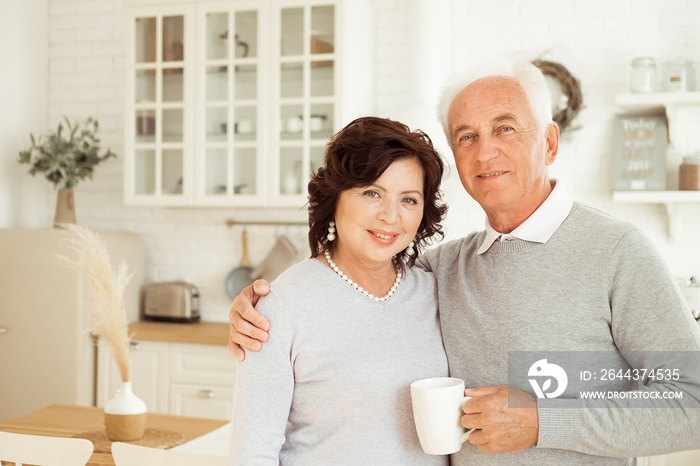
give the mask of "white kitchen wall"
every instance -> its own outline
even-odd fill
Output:
[[[584,108],[577,122],[582,128],[563,140],[557,160],[550,171],[553,176],[564,180],[574,198],[637,224],[654,239],[677,275],[698,274],[700,269],[700,204],[679,208],[684,232],[675,245],[669,244],[666,237],[667,221],[664,207],[659,205],[634,205],[613,203],[610,194],[610,168],[613,114],[622,111],[613,105],[614,93],[629,92],[629,64],[634,56],[650,55],[660,63],[680,57],[696,62],[700,61],[700,3],[696,0],[616,0],[612,1],[566,0],[561,1],[529,0],[497,4],[482,2],[456,2],[453,14],[454,41],[463,46],[454,48],[454,61],[467,63],[495,55],[517,54],[530,58],[541,57],[562,63],[580,80],[584,97]],[[687,122],[686,131],[696,133],[700,121]]]
[[[450,159],[442,135],[433,118],[432,104],[426,93],[436,95],[441,80],[451,72],[480,60],[506,55],[532,59],[541,57],[563,63],[581,82],[585,106],[576,123],[583,127],[563,140],[551,175],[564,181],[575,199],[636,223],[654,239],[676,275],[700,274],[700,204],[681,207],[683,231],[675,245],[667,242],[665,209],[659,205],[624,205],[613,203],[609,187],[613,114],[618,111],[612,103],[614,94],[628,91],[628,66],[634,55],[651,55],[659,62],[681,57],[700,62],[700,0],[508,0],[501,2],[446,0],[375,0],[375,98],[377,115],[395,118],[425,129]],[[81,120],[90,114],[99,118],[103,143],[121,156],[98,169],[94,181],[81,184],[76,193],[77,222],[95,229],[136,231],[144,238],[146,249],[146,282],[184,279],[199,286],[204,320],[225,320],[230,305],[222,287],[227,274],[240,260],[240,227],[227,228],[224,221],[237,213],[230,209],[181,209],[124,207],[122,188],[124,29],[122,0],[49,0],[49,126],[54,126],[64,114]],[[450,209],[446,223],[449,240],[483,227],[483,211],[463,192],[454,168],[443,186]],[[307,250],[304,227],[249,227],[250,255],[254,265],[262,259],[278,234],[288,235],[298,247]],[[46,227],[51,224],[52,211],[46,217]],[[55,203],[51,192],[46,203]]]
[[[53,208],[47,195],[52,186],[38,175],[35,179],[25,175],[29,167],[17,163],[19,151],[28,148],[30,143],[29,132],[39,133],[45,130],[47,122],[47,108],[48,86],[47,77],[48,55],[48,0],[25,0],[20,2],[0,1],[0,55],[3,65],[0,74],[0,101],[2,108],[0,112],[0,228],[9,227],[35,228],[44,226],[49,209]]]

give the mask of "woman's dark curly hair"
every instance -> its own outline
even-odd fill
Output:
[[[326,249],[334,250],[334,243],[327,240],[329,222],[333,220],[339,195],[343,192],[352,188],[369,186],[377,180],[393,162],[403,159],[415,159],[423,169],[424,211],[415,240],[416,255],[408,256],[405,249],[397,254],[397,259],[405,261],[409,267],[413,265],[419,254],[434,236],[444,237],[441,223],[448,208],[442,201],[442,194],[439,189],[444,169],[442,158],[434,148],[428,135],[419,130],[412,131],[404,124],[389,119],[374,117],[362,117],[353,121],[333,136],[327,146],[323,166],[313,175],[308,185],[309,201],[309,244],[312,258]]]

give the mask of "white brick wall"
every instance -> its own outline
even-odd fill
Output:
[[[673,1],[606,1],[571,0],[554,2],[546,1],[516,1],[487,4],[483,2],[455,2],[452,27],[454,39],[453,56],[456,63],[467,64],[493,56],[514,55],[530,58],[539,56],[563,63],[581,81],[585,107],[576,122],[583,127],[562,142],[557,160],[550,170],[552,175],[565,181],[570,192],[576,199],[633,222],[643,228],[655,241],[667,258],[674,273],[680,275],[700,273],[700,230],[698,224],[699,206],[685,206],[681,208],[683,232],[676,245],[668,244],[666,238],[667,222],[664,208],[657,205],[626,205],[613,203],[610,194],[610,166],[613,114],[621,111],[612,104],[614,93],[628,91],[629,63],[633,57],[641,54],[655,57],[659,64],[678,57],[700,62],[700,4],[696,1],[677,0]],[[483,215],[477,215],[478,209],[469,210],[469,216],[478,217],[466,223],[461,217],[453,222],[458,226],[467,225],[469,229],[482,227]],[[455,208],[459,201],[450,194],[451,213],[447,225],[452,226],[454,216],[463,217],[462,209]],[[695,119],[687,123],[689,132],[700,123]],[[453,227],[450,236],[458,237],[463,231]],[[453,194],[460,196],[459,190],[455,189]]]
[[[622,205],[611,202],[609,173],[612,117],[617,110],[611,102],[615,93],[627,91],[629,62],[638,54],[651,55],[660,63],[680,56],[700,63],[700,0],[511,0],[499,3],[452,0],[447,26],[453,33],[446,46],[451,51],[455,68],[492,56],[521,54],[525,59],[539,56],[563,63],[582,83],[585,107],[577,122],[583,128],[564,140],[551,173],[564,181],[576,199],[638,224],[656,241],[676,275],[700,274],[700,206],[682,207],[683,234],[676,245],[667,244],[665,209],[656,205]],[[146,281],[182,279],[195,283],[200,289],[205,320],[226,320],[229,304],[222,285],[229,271],[240,262],[240,227],[227,228],[224,221],[232,215],[231,209],[181,209],[124,207],[122,200],[123,102],[123,0],[49,0],[49,126],[54,126],[63,115],[80,119],[92,114],[100,120],[102,141],[120,156],[97,170],[95,179],[80,186],[76,194],[78,222],[96,229],[136,231],[143,237],[147,248]],[[414,121],[412,104],[421,101],[412,92],[409,82],[397,78],[421,68],[411,61],[421,54],[411,49],[413,25],[409,5],[423,0],[375,0],[375,40],[376,115]],[[449,240],[483,227],[483,214],[479,206],[466,196],[454,168],[443,186],[451,209],[446,223]],[[278,234],[287,234],[298,247],[306,252],[305,230],[301,227],[250,227],[249,253],[255,265],[264,257]],[[441,148],[443,135],[431,127],[431,136]],[[434,110],[423,104],[426,114]]]

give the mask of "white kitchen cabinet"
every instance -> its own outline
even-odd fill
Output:
[[[353,119],[372,112],[372,9],[369,0],[306,0],[160,1],[144,7],[142,2],[127,0],[125,159],[125,204],[132,205],[299,207],[304,204],[310,173],[321,165],[326,143],[332,134]]]
[[[171,388],[170,414],[229,419],[232,412],[235,392],[236,372],[237,363],[226,347],[178,343],[171,345]]]
[[[661,92],[657,93],[637,93],[619,94],[615,96],[615,104],[626,111],[643,113],[656,112],[665,112],[668,123],[669,142],[674,145],[675,149],[686,155],[700,151],[700,142],[695,135],[695,128],[700,117],[700,92]],[[682,228],[682,218],[679,213],[679,206],[683,204],[700,204],[700,191],[681,191],[677,190],[655,191],[613,191],[613,201],[623,203],[657,203],[665,206],[668,220],[668,236],[671,241],[675,241]]]
[[[194,8],[190,5],[161,5],[130,10],[127,23],[125,62],[127,71],[126,81],[125,136],[125,170],[124,183],[126,203],[132,205],[156,204],[161,205],[188,205],[193,197],[193,181],[191,175],[193,154],[193,91],[192,86],[195,61],[193,52],[194,38],[192,33]]]
[[[195,119],[196,137],[194,142],[197,154],[193,174],[195,178],[195,205],[236,205],[245,204],[262,205],[265,201],[265,155],[268,149],[266,133],[266,104],[268,81],[268,31],[265,25],[266,9],[264,2],[239,1],[235,2],[200,4],[196,12],[197,60],[195,83]]]
[[[142,340],[144,341],[132,341],[130,347],[131,369],[131,378],[133,392],[146,403],[149,412],[169,414],[168,395],[169,367],[169,352],[168,343]],[[121,382],[121,377],[112,353],[100,343],[99,350],[97,393],[98,406],[104,407],[106,403],[116,392]]]
[[[225,346],[191,343],[178,343],[159,341],[138,340],[133,342],[130,354],[132,359],[132,384],[135,394],[145,401],[150,412],[222,419],[229,419],[232,412],[235,389],[237,362],[230,354]],[[98,405],[103,407],[119,385],[120,379],[114,360],[105,348],[100,348],[100,359],[98,371]]]

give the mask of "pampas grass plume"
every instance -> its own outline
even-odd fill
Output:
[[[90,332],[101,339],[110,350],[115,358],[123,382],[129,382],[131,364],[129,353],[129,345],[130,339],[123,301],[123,292],[132,275],[128,273],[126,264],[123,260],[115,271],[111,268],[109,255],[105,245],[98,235],[85,227],[73,224],[62,223],[57,225],[67,232],[66,245],[76,253],[77,259],[73,259],[59,255],[58,257],[75,268],[91,292],[91,301],[89,307],[91,318]]]

